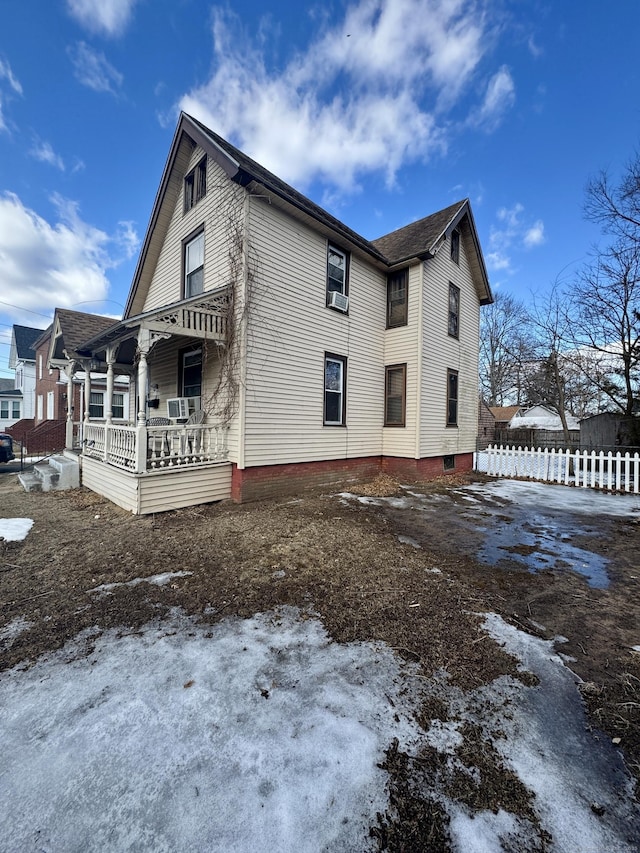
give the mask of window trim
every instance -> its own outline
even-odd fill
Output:
[[[183,183],[183,213],[185,214],[198,204],[207,194],[207,155],[205,154],[194,167],[185,175]]]
[[[394,272],[387,275],[386,319],[386,329],[402,327],[408,325],[408,301],[409,273],[408,268]],[[402,318],[398,321],[392,322],[391,319],[392,312],[391,287],[402,276],[404,280],[404,308]]]
[[[460,296],[461,294],[460,287],[449,281],[447,318],[447,329],[449,337],[459,340],[460,334]],[[454,313],[451,308],[452,300],[452,293],[456,298],[456,312]],[[455,316],[455,330],[452,331],[452,320]]]
[[[406,427],[406,395],[407,373],[407,363],[401,363],[385,366],[385,387],[384,410],[384,427]],[[388,420],[388,409],[389,401],[392,399],[389,393],[390,378],[392,371],[401,371],[402,375],[401,414],[401,420],[395,421]]]
[[[182,240],[182,272],[181,276],[182,284],[182,298],[186,299],[204,292],[204,270],[205,250],[204,235],[205,233],[204,224],[202,224]],[[198,269],[202,269],[202,289],[196,293],[187,294],[187,249],[190,244],[200,237],[201,235],[203,239],[203,261],[202,266],[193,270],[192,273],[197,271]]]
[[[446,426],[449,428],[458,428],[458,422],[459,387],[459,371],[448,368],[447,373],[446,398]],[[451,394],[451,379],[455,377],[455,398]],[[455,405],[455,418],[451,419],[451,406],[453,402]]]
[[[451,259],[456,265],[460,266],[460,250],[461,234],[459,228],[454,228],[451,233],[451,246],[450,251]]]
[[[325,288],[326,306],[329,307],[330,294],[336,290],[329,287],[330,282],[329,269],[329,260],[330,252],[333,251],[344,257],[344,279],[342,289],[338,291],[348,298],[349,294],[350,260],[350,253],[333,243],[328,241],[326,255],[326,281]],[[331,310],[339,310],[335,308]],[[347,312],[339,312],[342,313],[349,313]]]
[[[347,383],[347,357],[325,351],[323,365],[323,425],[333,427],[346,427],[346,405]],[[327,389],[327,365],[328,361],[340,363],[341,367],[341,388],[339,393],[341,398],[339,403],[340,417],[340,421],[329,421],[327,418],[327,393],[337,393]]]

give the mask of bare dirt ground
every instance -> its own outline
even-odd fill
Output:
[[[451,496],[451,488],[482,476],[420,485],[423,494],[447,496],[428,518],[388,507],[367,506],[320,493],[241,506],[225,503],[136,518],[84,489],[65,493],[25,494],[13,474],[0,476],[0,516],[34,518],[34,528],[23,542],[0,542],[0,629],[21,618],[31,626],[0,648],[0,670],[34,660],[41,653],[58,648],[87,627],[134,629],[176,606],[209,622],[236,615],[244,617],[285,604],[318,614],[335,641],[381,640],[420,666],[426,677],[446,668],[454,684],[470,690],[507,673],[524,680],[513,659],[492,642],[481,642],[478,612],[493,611],[524,630],[547,639],[562,634],[568,641],[561,650],[576,660],[569,665],[585,681],[581,688],[592,726],[619,743],[631,772],[640,780],[640,656],[629,651],[639,640],[640,610],[638,553],[640,526],[634,520],[603,520],[588,547],[608,558],[611,583],[607,590],[590,587],[582,576],[568,572],[543,571],[534,575],[516,566],[495,568],[478,561],[476,544],[459,529],[459,505]],[[372,833],[382,850],[417,850],[415,838],[429,839],[430,849],[448,851],[446,818],[437,804],[416,798],[407,757],[390,748],[384,767],[392,774],[392,801],[400,821],[382,815]],[[480,809],[506,807],[525,815],[530,808],[529,794],[500,764],[490,745],[468,731],[469,761],[483,768],[482,786],[465,779],[466,789],[454,791],[461,800]],[[103,584],[121,584],[166,571],[192,572],[161,587],[145,583],[114,587],[110,596],[98,596],[90,591]],[[400,490],[396,483],[382,481],[364,492],[383,494]],[[437,700],[423,710],[426,722],[438,718]],[[420,548],[397,537],[410,537]]]

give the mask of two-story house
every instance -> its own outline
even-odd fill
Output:
[[[76,357],[104,371],[108,389],[118,369],[136,369],[136,425],[115,425],[109,411],[105,423],[86,425],[82,483],[132,511],[144,513],[228,497],[242,500],[370,476],[381,470],[419,480],[471,468],[478,423],[479,307],[493,300],[469,201],[465,199],[377,240],[368,241],[193,118],[182,114],[171,146],[122,320],[78,347]]]
[[[33,419],[36,413],[35,400],[36,365],[36,354],[33,345],[42,333],[42,329],[13,324],[9,360],[9,368],[15,371],[15,389],[21,393],[21,409],[19,417],[23,419]]]

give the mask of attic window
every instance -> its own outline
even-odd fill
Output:
[[[207,189],[206,170],[207,160],[206,155],[189,174],[187,174],[184,180],[184,212],[186,213],[206,195]]]
[[[452,231],[451,236],[451,259],[459,266],[460,240],[460,233],[457,229]]]

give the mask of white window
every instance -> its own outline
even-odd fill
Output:
[[[327,253],[327,271],[326,294],[326,302],[328,306],[331,298],[330,293],[335,292],[348,296],[348,254],[329,243]]]
[[[44,402],[43,395],[37,395],[37,421],[43,420]]]
[[[9,400],[2,400],[0,403],[0,418],[6,421],[9,417]]]
[[[104,396],[103,392],[90,391],[89,408],[89,418],[104,418]]]
[[[341,426],[345,425],[345,415],[346,411],[345,398],[345,381],[346,357],[325,353],[324,378],[324,425]]]
[[[185,244],[184,266],[185,270],[184,291],[184,297],[188,298],[203,292],[204,274],[204,232],[202,232]]]
[[[124,419],[124,393],[113,393],[112,402],[112,417],[115,419]]]
[[[12,401],[12,418],[19,419],[21,416],[21,405],[19,401]]]
[[[43,362],[42,355],[38,355],[39,375],[39,379],[43,379]]]

